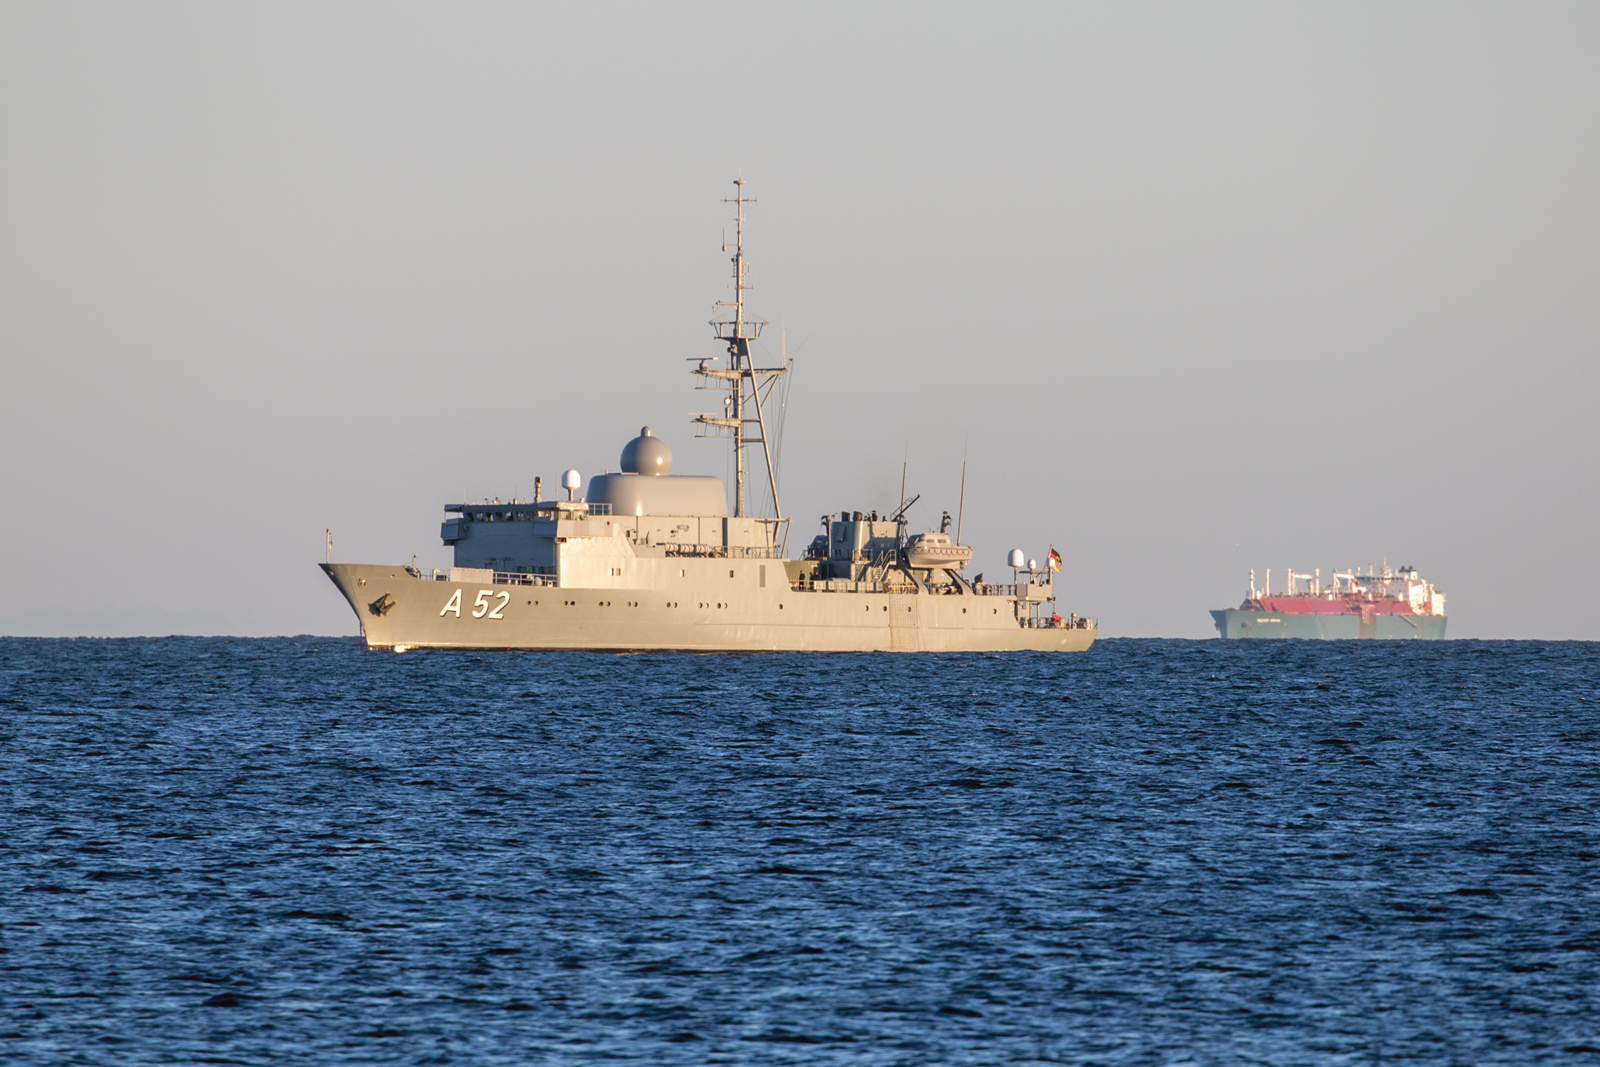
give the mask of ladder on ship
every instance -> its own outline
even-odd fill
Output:
[[[914,592],[912,587],[891,586],[888,599],[890,650],[896,652],[911,652],[920,651],[919,598]]]

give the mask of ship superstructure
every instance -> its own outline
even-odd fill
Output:
[[[922,651],[1085,650],[1098,634],[1092,619],[1057,612],[1055,583],[1060,557],[1052,546],[1044,568],[1014,549],[1006,559],[1011,581],[989,582],[963,575],[972,551],[951,538],[947,512],[938,531],[912,535],[905,513],[920,497],[905,499],[891,512],[847,510],[822,516],[820,531],[797,559],[786,552],[789,523],[779,499],[771,405],[774,389],[791,365],[757,367],[751,348],[766,323],[746,314],[745,197],[743,180],[735,182],[736,231],[723,250],[733,252],[732,300],[717,301],[711,326],[725,353],[693,367],[701,388],[722,393],[722,411],[693,415],[699,434],[731,438],[735,480],[731,510],[720,478],[672,474],[672,450],[648,426],[624,446],[619,472],[591,476],[586,487],[575,469],[560,477],[567,499],[544,500],[539,477],[532,498],[448,504],[440,535],[455,557],[449,570],[325,562],[324,569],[350,603],[372,649],[471,648],[481,649]],[[753,515],[746,449],[759,443],[771,514]]]
[[[1352,569],[1333,573],[1325,586],[1317,569],[1307,574],[1288,569],[1283,592],[1271,592],[1271,570],[1265,572],[1263,589],[1256,589],[1254,569],[1250,570],[1248,594],[1240,607],[1210,612],[1222,638],[1395,639],[1443,639],[1446,627],[1445,594],[1423,579],[1413,566],[1392,570],[1386,564],[1380,568],[1369,567],[1365,573]]]

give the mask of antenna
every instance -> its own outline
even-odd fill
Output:
[[[745,445],[754,441],[762,444],[777,521],[782,521],[775,464],[767,435],[762,407],[763,391],[769,394],[776,380],[788,370],[787,365],[777,368],[755,368],[750,349],[767,321],[746,319],[745,300],[747,265],[742,253],[742,233],[745,220],[744,207],[757,201],[743,196],[744,179],[735,178],[736,196],[722,201],[736,204],[736,231],[732,251],[734,301],[718,300],[713,311],[719,315],[724,308],[733,310],[732,319],[711,319],[717,339],[727,344],[729,367],[714,367],[709,359],[700,361],[695,373],[708,383],[700,388],[727,389],[723,412],[696,414],[694,422],[712,431],[701,436],[732,436],[735,471],[734,517],[746,517],[746,476]],[[752,437],[746,428],[754,423],[759,437]],[[722,251],[731,249],[724,232]],[[748,407],[754,407],[754,419],[746,414]]]
[[[331,550],[333,546],[333,541],[330,529],[325,529],[325,563],[331,563]]]
[[[961,538],[962,518],[964,514],[964,487],[967,462],[964,454],[962,470],[960,496],[958,505],[957,532],[956,543],[959,547],[961,543]]]
[[[907,435],[903,454],[902,485],[899,499],[904,506],[905,494],[909,447],[909,436]]]

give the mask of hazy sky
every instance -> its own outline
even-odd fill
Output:
[[[707,408],[685,360],[718,354],[707,321],[729,270],[719,246],[734,176],[748,179],[752,308],[797,352],[781,486],[797,551],[827,510],[892,506],[906,452],[921,526],[955,508],[964,448],[969,462],[964,534],[991,575],[1012,546],[1066,556],[1064,609],[1100,617],[1105,635],[1211,636],[1208,610],[1240,601],[1248,570],[1412,563],[1448,594],[1451,636],[1599,639],[1600,440],[1600,4],[633,5],[26,4],[0,3],[0,558],[0,634],[358,633],[354,615],[317,567],[331,526],[338,560],[448,564],[437,534],[445,502],[531,492],[534,475],[616,468],[621,447],[646,422],[675,450],[677,473],[725,473],[727,445],[694,439],[687,413]]]

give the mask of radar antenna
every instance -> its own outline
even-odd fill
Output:
[[[722,414],[704,413],[696,415],[694,421],[703,428],[701,436],[732,436],[735,456],[735,517],[746,517],[746,469],[745,446],[749,443],[761,443],[769,478],[776,521],[783,521],[771,448],[768,442],[762,403],[776,381],[789,369],[787,358],[781,368],[756,368],[750,350],[750,343],[758,339],[766,321],[746,318],[745,304],[747,264],[742,251],[742,233],[745,220],[744,207],[757,201],[743,196],[744,179],[735,179],[736,197],[722,200],[736,205],[736,239],[730,246],[724,231],[723,252],[732,251],[734,300],[718,300],[713,308],[718,316],[710,321],[718,340],[727,344],[728,366],[716,366],[716,360],[701,360],[695,371],[705,383],[700,388],[727,391]],[[725,309],[732,309],[732,318],[722,318]],[[755,437],[748,429],[755,426]]]

